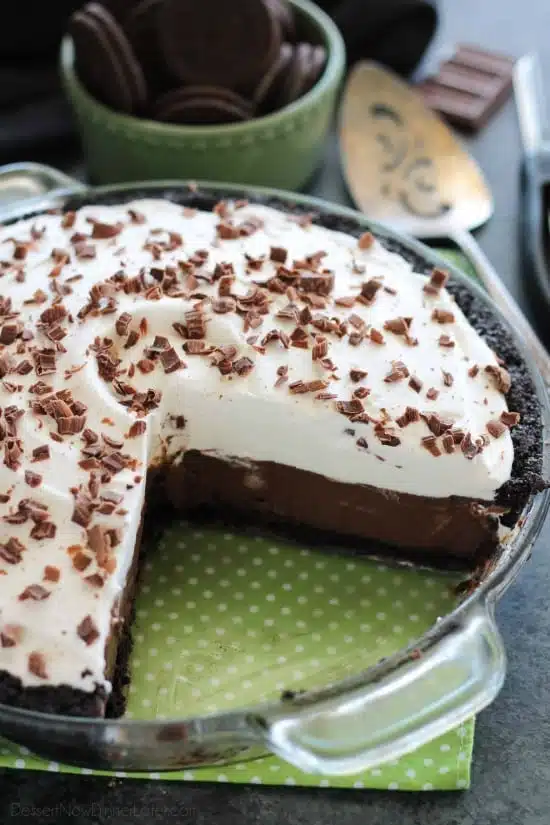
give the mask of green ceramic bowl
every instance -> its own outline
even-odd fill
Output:
[[[310,178],[320,160],[324,142],[330,125],[338,91],[345,67],[345,49],[340,33],[330,18],[309,0],[290,0],[301,21],[301,27],[313,41],[327,47],[328,57],[324,73],[312,90],[294,103],[274,113],[244,123],[213,126],[192,126],[168,124],[121,114],[99,102],[86,91],[75,72],[73,44],[70,37],[64,37],[61,50],[61,66],[64,85],[73,108],[85,151],[90,176],[96,183],[114,183],[151,179],[204,179],[298,189]]]

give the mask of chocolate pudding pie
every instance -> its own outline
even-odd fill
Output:
[[[307,529],[321,543],[336,536],[360,551],[435,558],[442,567],[461,559],[472,566],[495,551],[503,534],[514,529],[530,496],[540,488],[541,420],[530,374],[497,319],[464,286],[449,284],[445,270],[424,271],[366,231],[358,237],[317,224],[307,215],[284,213],[266,205],[224,201],[207,211],[156,198],[36,217],[2,228],[0,239],[0,360],[3,462],[0,467],[0,701],[29,708],[80,715],[104,715],[110,694],[118,646],[127,636],[127,618],[134,592],[142,513],[154,487],[181,512],[229,513],[279,529]]]

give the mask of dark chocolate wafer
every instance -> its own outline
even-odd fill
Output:
[[[172,80],[166,68],[159,40],[158,14],[163,0],[138,0],[130,5],[129,10],[123,18],[122,25],[146,76],[150,86],[155,90],[168,88],[171,84]],[[122,0],[117,0],[121,4]]]
[[[243,115],[238,119],[248,119],[252,117],[254,112],[252,104],[234,91],[222,87],[190,85],[174,89],[160,96],[151,106],[151,116],[160,120],[172,121],[173,116],[177,117],[182,106],[190,100],[206,100],[213,101],[214,108],[220,102],[227,105]]]
[[[73,15],[70,22],[70,32],[73,38],[77,70],[86,85],[97,98],[117,110],[130,113],[143,106],[147,93],[144,75],[125,34],[112,15],[104,7],[97,3],[89,3]]]
[[[179,101],[174,101],[171,107],[164,110],[162,116],[157,115],[157,119],[167,122],[194,125],[209,125],[241,122],[249,120],[251,116],[249,112],[222,98],[217,99],[213,97],[186,97]]]
[[[479,49],[471,46],[461,45],[457,49],[453,57],[440,65],[437,74],[420,83],[417,88],[429,106],[444,116],[451,124],[469,131],[477,131],[485,125],[495,111],[501,107],[511,92],[514,60],[506,56]]]
[[[259,109],[268,110],[272,108],[281,94],[282,86],[292,60],[294,52],[292,45],[288,43],[283,43],[276,59],[262,78],[253,93],[252,98],[254,102]]]
[[[296,23],[293,10],[287,0],[264,0],[271,7],[274,14],[280,25],[283,39],[288,42],[294,42],[296,38]]]
[[[167,66],[181,82],[218,85],[239,89],[253,88],[258,79],[270,66],[279,50],[281,41],[281,28],[270,6],[263,0],[240,0],[236,3],[221,0],[164,0],[159,16],[159,36]]]

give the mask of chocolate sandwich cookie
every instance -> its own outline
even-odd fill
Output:
[[[138,0],[137,3],[127,4],[127,11],[122,21],[123,28],[131,44],[152,89],[159,90],[168,88],[173,82],[166,68],[159,40],[158,14],[163,0]]]
[[[277,103],[278,108],[288,105],[303,95],[306,85],[307,79],[311,65],[311,54],[313,47],[308,43],[303,42],[296,45],[293,49],[292,55],[281,90]]]
[[[264,0],[271,8],[281,28],[281,33],[284,40],[290,42],[294,42],[296,38],[296,25],[293,10],[287,0]]]
[[[177,88],[165,93],[155,100],[151,106],[151,117],[160,120],[171,120],[174,112],[178,112],[182,104],[194,99],[207,100],[213,101],[215,106],[218,101],[240,111],[242,115],[241,120],[250,119],[254,113],[253,105],[237,93],[223,87],[190,85]]]
[[[230,88],[243,89],[253,88],[258,78],[265,73],[279,51],[281,40],[281,28],[271,7],[263,0],[239,0],[237,4],[223,0],[164,0],[159,15],[159,36],[166,64],[172,73],[182,82],[210,85],[223,85]]]
[[[237,94],[222,88],[192,86],[175,90],[162,96],[154,106],[154,118],[159,121],[184,124],[207,125],[241,122],[248,120],[252,117],[252,109],[248,103]]]
[[[320,78],[324,70],[326,64],[327,56],[326,49],[322,46],[318,45],[311,48],[309,59],[309,67],[304,82],[304,86],[301,93],[302,95],[310,91]]]
[[[291,44],[287,43],[283,43],[276,59],[262,78],[253,93],[252,98],[254,103],[260,110],[265,111],[271,110],[280,96],[283,83],[286,77],[291,63],[293,59],[293,48]]]
[[[69,28],[74,43],[76,64],[79,75],[89,90],[101,101],[119,111],[130,113],[143,106],[147,96],[145,77],[126,35],[111,13],[98,3],[89,3],[71,17]]]

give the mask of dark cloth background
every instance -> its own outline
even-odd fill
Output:
[[[65,145],[75,140],[70,113],[60,87],[57,69],[59,44],[71,13],[83,4],[83,0],[3,0],[0,36],[0,163],[16,160],[40,159],[42,153],[51,152],[53,146],[61,152]],[[431,39],[437,24],[436,10],[431,0],[317,0],[333,18],[343,33],[350,64],[361,58],[375,59],[406,77],[414,70]],[[103,0],[104,4],[116,11],[133,5],[137,0]],[[237,11],[239,0],[232,0]]]

